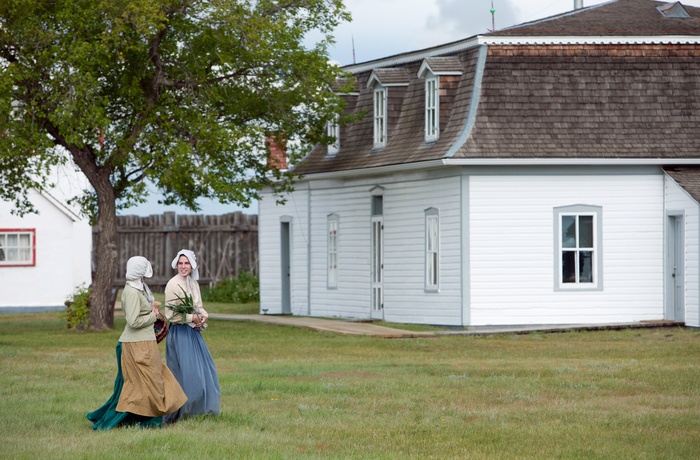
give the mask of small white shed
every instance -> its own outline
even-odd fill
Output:
[[[28,197],[38,210],[39,214],[28,214],[22,217],[11,214],[12,203],[0,202],[0,313],[25,313],[65,309],[64,303],[77,286],[91,284],[92,229],[87,219],[78,215],[67,206],[48,192],[32,190]]]

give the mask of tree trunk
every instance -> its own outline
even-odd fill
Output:
[[[97,234],[94,252],[94,267],[92,285],[90,296],[90,325],[93,330],[105,330],[114,328],[114,303],[109,301],[115,274],[115,265],[118,255],[116,237],[116,211],[114,191],[109,179],[109,175],[104,175],[95,188],[98,204],[98,210],[96,226]]]

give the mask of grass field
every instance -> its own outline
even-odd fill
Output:
[[[94,433],[84,414],[102,405],[111,394],[116,368],[114,349],[125,321],[117,316],[115,330],[101,333],[68,332],[58,312],[34,315],[0,315],[0,458],[22,459],[221,458],[262,459],[328,458],[379,459],[409,458],[528,459],[689,459],[700,458],[700,331],[681,328],[490,336],[449,336],[421,339],[383,339],[339,335],[251,322],[213,321],[204,334],[218,368],[222,392],[222,415],[215,417],[190,419],[158,430],[126,428]],[[247,313],[245,305],[225,311],[211,304],[209,312]]]

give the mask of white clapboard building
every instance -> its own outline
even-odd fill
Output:
[[[346,95],[348,112],[364,112],[364,119],[344,127],[328,126],[337,139],[335,145],[319,145],[292,170],[302,178],[280,206],[268,192],[259,203],[259,248],[261,312],[456,326],[603,323],[673,320],[700,327],[699,304],[700,270],[700,8],[646,0],[618,0],[440,46],[344,67],[356,77],[356,91]]]

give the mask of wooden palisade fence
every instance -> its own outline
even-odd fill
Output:
[[[249,215],[239,212],[216,216],[194,215],[184,215],[178,216],[173,212],[167,212],[161,215],[142,216],[117,216],[117,227],[118,262],[116,267],[115,288],[122,287],[125,282],[126,261],[131,257],[139,255],[147,258],[152,263],[154,274],[147,281],[152,290],[162,292],[167,282],[176,272],[170,265],[179,250],[189,249],[195,252],[199,266],[200,286],[214,285],[223,278],[238,276],[242,272],[258,273],[258,224],[257,215]]]

